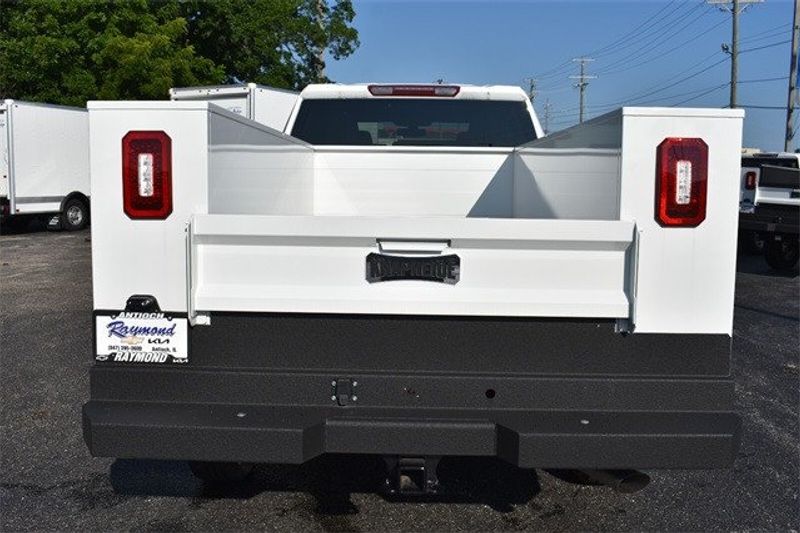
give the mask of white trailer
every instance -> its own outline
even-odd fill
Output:
[[[734,410],[730,360],[735,276],[738,184],[743,111],[714,109],[624,108],[544,138],[529,102],[520,88],[425,85],[315,85],[303,90],[284,134],[204,102],[90,102],[92,193],[98,200],[92,237],[95,341],[90,400],[83,408],[84,436],[95,456],[186,459],[205,480],[244,476],[247,462],[302,463],[326,452],[384,455],[391,472],[386,486],[403,492],[405,475],[423,492],[436,491],[435,463],[443,455],[495,456],[524,467],[579,469],[601,480],[628,483],[628,468],[730,468],[738,447],[740,420]]]
[[[0,213],[4,219],[30,215],[60,214],[60,226],[65,229],[76,230],[84,228],[89,222],[90,177],[89,168],[89,137],[88,114],[85,109],[10,100],[5,100],[0,106]]]
[[[199,87],[175,88],[170,89],[170,99],[174,101],[204,101],[211,102],[227,110],[283,132],[300,93],[293,91],[262,86],[254,83],[240,85],[209,86]]]

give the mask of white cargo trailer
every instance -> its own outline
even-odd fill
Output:
[[[254,83],[240,85],[211,86],[201,87],[175,88],[170,89],[170,99],[177,101],[206,101],[222,107],[227,110],[283,132],[300,93],[292,91],[262,86]]]
[[[301,463],[325,453],[378,454],[387,460],[390,490],[406,491],[400,479],[412,476],[420,492],[437,491],[435,464],[441,455],[494,456],[523,467],[579,469],[607,482],[629,483],[628,468],[730,468],[738,447],[740,421],[734,409],[730,361],[735,276],[738,182],[743,111],[715,109],[624,108],[545,138],[529,102],[520,87],[409,85],[313,85],[304,90],[283,134],[205,102],[90,102],[92,189],[98,201],[92,238],[95,341],[90,400],[84,407],[84,436],[95,456],[191,460],[196,473],[208,480],[242,477],[252,462]],[[121,261],[135,246],[135,261]]]
[[[88,112],[84,109],[10,100],[0,103],[0,212],[5,219],[27,215],[60,214],[60,225],[67,230],[83,229],[89,222],[90,174],[89,169],[89,135]]]

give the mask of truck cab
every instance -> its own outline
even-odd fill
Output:
[[[388,487],[403,492],[402,476],[413,476],[421,492],[436,492],[436,463],[441,456],[493,456],[526,468],[578,469],[607,480],[633,468],[729,468],[738,448],[740,421],[734,410],[730,358],[733,312],[738,185],[725,177],[739,171],[743,112],[736,109],[622,108],[554,135],[544,136],[523,90],[513,87],[409,84],[312,85],[302,91],[283,132],[201,101],[89,103],[93,199],[97,200],[93,230],[94,337],[91,397],[83,410],[84,437],[93,456],[188,460],[204,480],[242,476],[251,463],[302,463],[322,454],[371,454],[386,458]]]

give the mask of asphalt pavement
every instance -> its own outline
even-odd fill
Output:
[[[443,462],[439,473],[455,490],[446,500],[395,501],[382,497],[377,489],[381,476],[380,463],[369,457],[323,457],[302,466],[260,465],[251,479],[237,489],[211,490],[195,479],[185,464],[179,462],[97,459],[90,456],[82,439],[80,409],[88,397],[88,373],[91,363],[91,267],[89,231],[53,233],[30,228],[24,233],[0,236],[0,381],[2,416],[0,459],[0,531],[37,530],[112,530],[183,531],[187,530],[466,531],[567,530],[800,530],[798,490],[800,483],[800,424],[798,414],[800,399],[800,277],[773,273],[760,257],[740,257],[736,290],[733,363],[739,411],[743,418],[743,441],[734,469],[727,471],[651,471],[652,484],[634,495],[618,494],[607,488],[570,484],[541,471],[515,469],[494,460],[460,459]]]

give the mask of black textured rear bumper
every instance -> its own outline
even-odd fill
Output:
[[[727,335],[619,335],[610,321],[271,315],[214,315],[211,326],[192,328],[189,364],[179,366],[96,364],[92,370],[92,400],[83,407],[84,436],[93,455],[114,457],[300,463],[327,452],[413,456],[496,456],[519,466],[550,468],[723,468],[732,465],[738,445],[740,423],[733,411],[733,384],[728,376],[730,339]],[[335,383],[347,383],[347,394],[341,399]]]
[[[329,409],[301,409],[289,407],[138,404],[111,402],[89,402],[84,408],[84,432],[92,454],[98,456],[285,463],[301,463],[324,453],[351,453],[414,456],[436,455],[497,456],[513,464],[526,467],[559,468],[689,468],[724,468],[732,465],[738,444],[739,420],[733,413],[647,413],[554,411],[546,412],[491,411],[419,411],[363,408]]]

